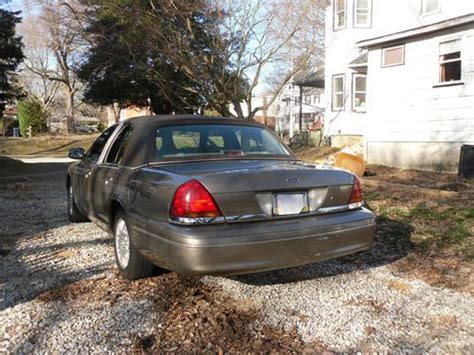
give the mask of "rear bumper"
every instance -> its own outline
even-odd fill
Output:
[[[134,242],[141,253],[157,265],[183,274],[200,275],[209,274],[220,275],[241,274],[297,266],[345,255],[368,249],[372,246],[375,229],[375,216],[365,208],[348,212],[275,221],[255,222],[202,226],[180,226],[162,222],[141,222],[133,218]]]

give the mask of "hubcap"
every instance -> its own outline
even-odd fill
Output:
[[[127,226],[125,222],[122,218],[119,218],[116,224],[115,231],[115,243],[117,255],[117,259],[119,264],[122,269],[124,269],[128,266],[130,254],[130,240]]]
[[[68,202],[68,206],[69,214],[72,215],[73,213],[73,206],[74,198],[72,186],[70,186],[69,189]]]

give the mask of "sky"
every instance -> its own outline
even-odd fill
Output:
[[[6,10],[16,11],[21,10],[22,5],[22,1],[20,0],[0,0],[0,8]]]

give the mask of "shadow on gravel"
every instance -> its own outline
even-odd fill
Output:
[[[23,248],[21,253],[32,254],[46,254],[44,253],[53,254],[61,251],[66,252],[72,248],[80,248],[84,246],[98,246],[111,244],[111,240],[110,236],[105,238],[100,238],[92,240],[85,240],[81,241],[69,242],[58,245],[46,246],[31,248]]]
[[[0,311],[35,298],[40,293],[62,285],[100,274],[111,267],[107,264],[79,267],[72,271],[70,265],[79,249],[101,247],[111,242],[102,235],[84,240],[74,240],[69,238],[66,231],[62,231],[64,240],[55,239],[55,229],[70,225],[67,215],[66,192],[65,183],[68,163],[24,163],[20,161],[0,156],[0,213],[1,217],[0,234],[0,283],[2,287],[0,294]]]
[[[15,351],[20,353],[29,352],[36,347],[43,350],[46,345],[49,351],[55,352],[57,348],[48,344],[50,335],[57,333],[58,329],[64,329],[64,338],[59,341],[67,342],[72,333],[67,323],[80,323],[86,316],[88,320],[73,335],[82,341],[83,350],[90,352],[167,353],[250,353],[320,353],[323,349],[318,342],[305,343],[295,328],[287,330],[271,327],[265,324],[262,314],[251,300],[234,300],[218,287],[205,284],[194,278],[183,278],[173,273],[132,282],[125,280],[116,272],[111,272],[95,279],[83,280],[47,291],[38,296],[38,300],[48,305],[45,310],[41,328],[36,328],[22,341],[16,345]],[[60,348],[64,348],[64,344],[54,344]]]
[[[229,278],[236,281],[256,286],[273,285],[289,283],[308,280],[316,278],[329,277],[352,272],[360,270],[364,270],[392,263],[402,258],[406,257],[413,248],[413,244],[410,239],[413,229],[412,225],[395,220],[378,217],[374,246],[370,250],[339,258],[320,262],[303,266],[279,270],[244,275],[230,276]]]
[[[0,164],[1,168],[0,173],[1,185],[4,185],[4,180],[10,178],[17,179],[21,179],[25,175],[47,174],[56,175],[59,177],[66,179],[66,175],[67,167],[70,163],[23,163],[22,161],[3,156],[0,156]]]

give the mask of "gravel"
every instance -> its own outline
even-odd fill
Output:
[[[283,352],[312,350],[353,351],[474,352],[474,299],[469,293],[433,286],[395,270],[389,265],[406,255],[405,251],[379,242],[373,250],[353,256],[285,270],[233,277],[204,277],[198,280],[183,280],[173,273],[131,283],[121,279],[116,271],[110,237],[92,223],[70,224],[67,220],[63,169],[56,164],[49,174],[43,172],[37,176],[2,178],[0,189],[0,214],[2,223],[0,228],[0,352],[112,352],[137,351],[245,350],[268,351],[274,348]]]

